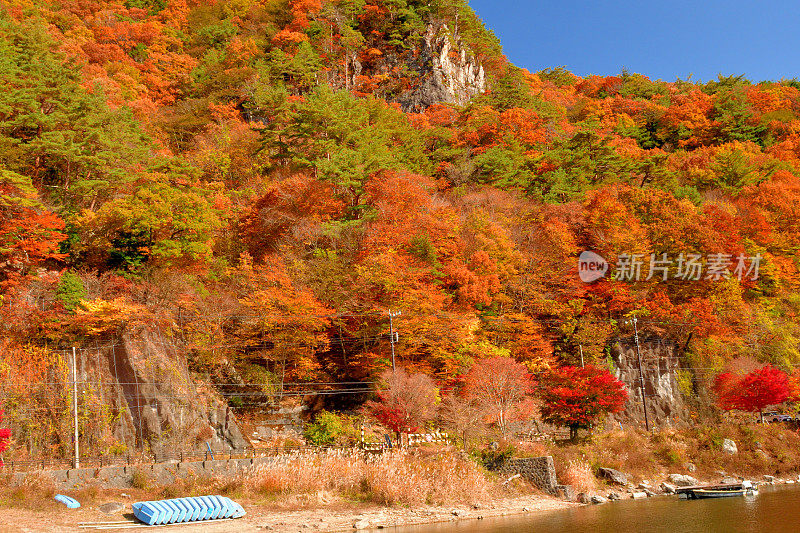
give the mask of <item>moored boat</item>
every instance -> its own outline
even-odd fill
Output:
[[[732,497],[750,495],[754,495],[758,493],[758,488],[748,480],[745,480],[740,483],[729,484],[703,485],[677,488],[676,493],[680,496],[689,499],[702,499]]]

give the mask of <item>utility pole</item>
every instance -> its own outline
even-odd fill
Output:
[[[634,315],[633,321],[635,332],[635,338],[638,366],[640,378],[640,384],[642,403],[644,414],[646,430],[649,431],[649,423],[646,402],[645,395],[644,378],[642,369],[640,351],[638,334],[637,319]]]
[[[581,367],[584,368],[584,357],[582,348],[582,344],[578,346],[580,347],[581,364]]]
[[[72,363],[73,385],[73,398],[74,420],[74,451],[75,455],[74,460],[76,469],[80,468],[79,449],[79,444],[78,440],[79,436],[78,423],[77,375],[76,354],[76,349],[73,345],[72,352]]]
[[[401,312],[399,311],[393,313],[390,309],[389,311],[390,325],[390,338],[392,361],[392,367],[393,373],[396,369],[395,358],[395,350],[394,345],[399,339],[397,335],[393,329],[393,318],[401,315]]]

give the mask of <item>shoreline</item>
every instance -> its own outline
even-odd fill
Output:
[[[298,532],[317,531],[321,533],[336,533],[348,531],[369,531],[389,528],[474,520],[497,517],[542,513],[584,505],[544,495],[536,494],[498,499],[488,503],[475,505],[395,507],[367,506],[338,502],[314,508],[291,510],[270,509],[269,506],[248,503],[242,499],[248,514],[244,517],[233,521],[207,522],[170,526],[170,531],[185,531],[222,532],[231,531],[233,523],[237,533],[245,533],[265,531],[284,532]],[[80,523],[120,521],[132,516],[130,512],[130,502],[126,501],[123,511],[107,515],[97,508],[105,502],[99,501],[93,505],[75,510],[60,509],[43,511],[10,507],[0,508],[0,531],[47,531],[60,532],[75,531]]]
[[[577,507],[583,507],[591,504],[569,501],[542,494],[498,498],[484,504],[443,506],[381,506],[376,504],[354,503],[338,499],[325,501],[325,495],[305,495],[320,500],[318,506],[290,498],[266,504],[249,501],[245,498],[237,498],[247,509],[247,516],[233,521],[205,522],[170,526],[171,531],[197,531],[220,533],[235,530],[239,533],[270,531],[283,533],[316,531],[322,533],[335,533],[442,524],[511,516],[533,515]],[[128,520],[133,519],[129,507],[133,500],[107,495],[77,510],[68,510],[51,502],[44,511],[12,506],[0,508],[0,532],[13,531],[37,532],[42,531],[62,532],[75,531],[80,524]],[[98,509],[110,501],[125,499],[123,511],[107,515]],[[773,482],[761,481],[763,485],[784,486],[793,484],[795,478],[775,478]],[[615,488],[624,494],[623,500],[632,499],[623,487]],[[279,505],[293,505],[295,509],[282,509]],[[665,497],[669,494],[657,494],[652,497]],[[615,490],[611,485],[605,490]],[[600,505],[614,504],[610,501]],[[141,529],[152,527],[141,525]]]

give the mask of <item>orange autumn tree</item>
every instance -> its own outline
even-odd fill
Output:
[[[43,208],[30,178],[5,169],[0,169],[0,292],[20,282],[31,275],[34,269],[49,263],[52,267],[67,256],[59,252],[59,245],[66,237],[64,220],[54,213]]]
[[[510,421],[529,415],[523,407],[527,396],[531,391],[532,384],[531,377],[526,367],[509,357],[493,357],[479,361],[475,364],[466,376],[465,381],[465,393],[476,398],[486,406],[487,410],[499,429],[502,436],[505,437]]]
[[[248,254],[243,254],[237,267],[229,273],[238,289],[241,319],[234,333],[251,352],[260,354],[270,371],[281,384],[293,381],[313,381],[321,377],[321,369],[315,353],[326,349],[329,343],[327,332],[332,311],[324,306],[308,291],[294,284],[281,260],[273,256],[265,258],[262,263],[254,264]]]

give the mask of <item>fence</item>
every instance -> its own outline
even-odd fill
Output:
[[[450,440],[447,434],[436,431],[432,433],[413,433],[407,434],[407,441],[409,446],[417,446],[422,444],[431,443],[449,444]]]

